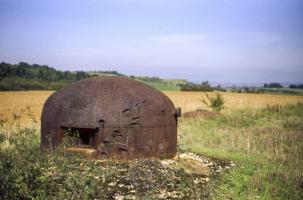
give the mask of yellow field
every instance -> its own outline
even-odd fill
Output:
[[[46,100],[53,92],[51,91],[24,91],[20,92],[0,92],[0,120],[6,120],[10,121],[14,118],[19,119],[22,124],[27,124],[31,122],[32,122],[32,117],[28,114],[32,114],[35,120],[39,122],[41,113],[42,111],[43,105]]]
[[[6,120],[10,121],[14,118],[20,120],[22,124],[27,124],[33,121],[33,118],[39,122],[42,109],[45,100],[54,92],[50,91],[25,91],[23,92],[0,92],[0,120]],[[266,94],[251,94],[229,93],[222,93],[225,100],[226,101],[225,106],[227,109],[236,108],[260,108],[265,107],[269,104],[279,104],[283,105],[288,104],[294,104],[298,102],[303,102],[303,96],[274,95]],[[174,102],[175,106],[180,106],[183,113],[189,111],[195,110],[198,108],[206,108],[201,101],[205,93],[199,92],[192,92],[166,91],[165,94]]]
[[[234,93],[220,93],[223,95],[225,102],[225,106],[227,109],[234,108],[261,108],[265,107],[270,104],[278,104],[282,105],[291,104],[295,104],[299,102],[303,103],[303,96],[278,95],[272,94],[256,94]],[[182,92],[168,91],[164,93],[174,102],[175,106],[180,106],[184,112],[195,110],[198,108],[206,108],[200,100],[206,95],[202,92]]]

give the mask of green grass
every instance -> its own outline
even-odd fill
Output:
[[[177,85],[173,82],[157,81],[148,81],[138,80],[158,90],[163,91],[180,91],[180,86]]]
[[[21,77],[6,77],[4,78],[0,78],[0,91],[15,91],[34,90],[57,90],[63,87],[72,82],[71,80],[60,80],[50,81],[46,80],[30,79],[25,78]]]
[[[278,110],[269,108],[260,110],[232,110],[216,118],[202,119],[182,119],[179,124],[180,142],[181,148],[185,151],[192,151],[197,153],[224,159],[236,161],[236,166],[230,170],[227,174],[216,179],[213,185],[214,199],[303,199],[303,104],[281,107]]]
[[[131,78],[144,83],[158,90],[163,91],[180,91],[181,89],[181,87],[177,85],[186,83],[186,81],[181,79],[163,79],[156,77],[146,77],[134,76],[130,77],[130,76],[127,78]],[[117,76],[117,74],[113,74],[98,72],[90,72],[87,74],[91,75],[102,76]]]

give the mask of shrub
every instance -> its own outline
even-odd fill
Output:
[[[215,97],[211,97],[207,94],[205,94],[205,98],[202,99],[202,102],[209,108],[216,112],[220,112],[223,108],[224,110],[224,102],[225,104],[223,96],[219,93],[217,93],[219,92],[215,93]]]

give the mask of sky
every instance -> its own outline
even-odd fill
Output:
[[[30,63],[45,64],[61,70],[115,70],[130,75],[157,76],[165,78],[179,78],[197,82],[208,80],[212,82],[229,83],[303,82],[303,0],[297,0],[84,0],[0,0],[0,62],[17,63],[22,61]]]

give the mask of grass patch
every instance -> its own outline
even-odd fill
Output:
[[[161,79],[156,81],[152,81],[146,80],[137,79],[137,80],[142,82],[158,90],[163,91],[180,91],[180,86],[179,86],[173,82],[165,81],[161,80]]]
[[[179,128],[181,149],[220,158],[234,160],[237,166],[224,176],[219,177],[213,185],[214,199],[254,199],[258,198],[265,199],[303,199],[303,131],[302,127],[303,123],[303,104],[283,106],[278,110],[269,108],[253,110],[248,109],[232,110],[226,113],[220,115],[216,118],[211,118],[181,119]]]

